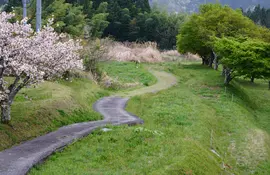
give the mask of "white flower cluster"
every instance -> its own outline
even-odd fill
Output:
[[[10,23],[8,20],[14,16],[14,14],[9,14],[4,12],[0,14],[0,87],[0,102],[6,99],[10,92],[20,85],[26,86],[30,84],[38,83],[44,79],[44,77],[48,78],[59,75],[68,70],[76,68],[83,68],[81,59],[78,52],[81,48],[78,42],[71,39],[65,40],[65,35],[61,34],[62,35],[57,34],[50,25],[52,21],[39,32],[35,34],[30,25],[23,21],[14,23]],[[6,87],[3,76],[10,75],[16,77],[13,86]]]

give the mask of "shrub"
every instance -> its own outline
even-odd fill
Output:
[[[94,78],[95,79],[99,81],[102,75],[102,73],[100,69],[98,68],[98,64],[96,64],[100,61],[105,61],[110,59],[108,55],[108,49],[110,44],[111,46],[111,40],[109,39],[98,39],[94,40],[89,40],[85,47],[82,55],[83,57],[84,68],[86,71],[91,72]]]

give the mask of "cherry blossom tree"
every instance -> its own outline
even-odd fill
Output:
[[[2,123],[9,123],[11,119],[10,113],[12,104],[16,95],[23,87],[42,82],[45,78],[49,79],[56,76],[61,76],[65,71],[76,68],[82,68],[82,62],[79,55],[79,51],[81,48],[78,42],[68,38],[63,34],[57,34],[50,25],[52,24],[52,20],[50,20],[48,25],[43,28],[40,32],[36,33],[32,30],[31,25],[27,24],[23,21],[14,23],[10,23],[9,20],[15,15],[4,12],[0,14],[0,93],[1,119]],[[12,82],[7,82],[7,77],[12,77]]]

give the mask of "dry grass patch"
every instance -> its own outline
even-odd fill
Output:
[[[168,51],[163,51],[161,54],[164,61],[193,61],[191,62],[195,61],[199,61],[201,60],[200,56],[189,53],[185,54],[181,54],[176,50],[166,50]]]
[[[108,55],[113,59],[111,60],[122,61],[131,61],[150,62],[162,62],[163,60],[160,52],[157,48],[157,44],[155,43],[150,42],[139,44],[141,43],[121,43],[117,42],[110,46],[110,47]]]
[[[243,167],[248,167],[252,169],[254,169],[260,163],[263,161],[267,160],[268,155],[266,146],[267,134],[265,131],[258,129],[254,129],[250,130],[246,137],[245,137],[243,142],[240,143],[232,142],[229,147],[229,151],[230,151],[232,155],[236,155],[237,160],[237,164]]]

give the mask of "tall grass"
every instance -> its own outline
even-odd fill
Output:
[[[199,61],[201,60],[200,56],[189,53],[184,54],[180,54],[177,50],[166,50],[168,51],[164,51],[160,54],[162,55],[164,61]]]
[[[122,43],[116,42],[110,47],[108,55],[114,60],[119,61],[131,61],[150,62],[163,62],[162,57],[160,52],[157,48],[157,45],[158,44],[149,42],[145,43],[131,43],[125,42],[127,43]]]

